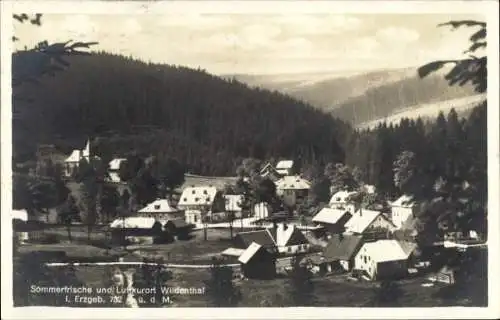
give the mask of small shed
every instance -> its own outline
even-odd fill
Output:
[[[244,276],[248,278],[257,279],[270,279],[276,276],[276,261],[275,256],[268,251],[262,246],[254,242],[239,256],[238,260],[241,264],[241,269]]]

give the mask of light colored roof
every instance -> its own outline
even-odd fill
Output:
[[[73,150],[71,154],[66,158],[65,162],[79,162],[80,160],[80,150]]]
[[[413,197],[409,195],[403,195],[393,202],[390,203],[391,206],[400,207],[407,207],[409,208],[414,206],[415,204],[413,200]]]
[[[138,211],[140,213],[161,213],[176,212],[180,211],[178,209],[170,205],[169,201],[166,199],[156,199],[156,200],[150,203],[145,207]]]
[[[303,190],[310,189],[310,182],[304,179],[299,176],[286,176],[276,181],[276,188],[279,189],[286,190],[284,189],[293,190]]]
[[[241,211],[241,203],[243,200],[243,196],[241,195],[224,195],[225,201],[226,201],[225,206],[226,211]]]
[[[225,250],[220,254],[225,255],[232,256],[236,256],[238,257],[242,255],[242,254],[245,250],[244,249],[232,248],[232,247]]]
[[[89,157],[90,155],[90,142],[88,139],[87,142],[83,150],[82,149],[83,153],[83,157]]]
[[[121,180],[119,174],[116,172],[110,172],[108,173],[109,179],[109,181],[114,182],[121,182]]]
[[[126,161],[126,159],[124,158],[115,158],[109,162],[109,170],[119,170],[122,162]]]
[[[248,248],[242,253],[238,260],[242,263],[246,264],[258,251],[262,246],[254,242],[252,242]]]
[[[393,240],[379,240],[374,242],[368,242],[363,245],[369,255],[374,261],[379,262],[392,261],[401,260],[405,260],[409,258],[410,253],[405,252],[398,242],[399,241]]]
[[[349,197],[357,193],[356,191],[339,191],[332,195],[332,196],[329,203],[331,204],[334,203],[346,203]]]
[[[346,232],[351,233],[363,233],[368,226],[381,214],[379,211],[375,211],[366,209],[362,209],[361,211],[359,210],[349,219],[345,225]]]
[[[203,186],[196,187],[188,187],[184,189],[178,202],[178,206],[193,205],[211,205],[213,202],[217,193],[217,189],[215,187]]]
[[[28,214],[27,210],[23,209],[21,210],[12,210],[12,219],[18,219],[24,221],[28,221]]]
[[[366,193],[371,194],[375,193],[376,189],[377,188],[373,185],[368,185],[366,184],[362,186],[362,187]]]
[[[148,217],[128,217],[124,219],[120,218],[116,219],[110,223],[110,227],[113,228],[152,228],[156,220],[154,218]]]
[[[281,160],[283,161],[279,161],[276,166],[276,169],[291,169],[293,166],[294,161],[292,160]]]
[[[346,212],[346,210],[342,210],[330,208],[323,208],[312,220],[313,222],[320,223],[324,223],[335,224]]]

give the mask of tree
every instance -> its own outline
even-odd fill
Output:
[[[206,287],[206,291],[210,298],[212,304],[216,307],[236,307],[242,298],[242,295],[240,289],[234,285],[233,278],[233,270],[229,267],[224,265],[221,259],[213,258],[210,270],[210,278],[205,281]]]
[[[170,197],[174,189],[179,186],[184,182],[185,176],[185,168],[180,162],[175,159],[171,158],[162,158],[158,159],[155,159],[153,166],[153,175],[157,178],[159,185],[160,197],[165,198],[166,196]]]
[[[137,176],[130,181],[130,185],[131,189],[135,196],[136,201],[139,205],[144,206],[153,201],[157,198],[158,190],[158,180],[153,176],[150,167],[144,167],[138,172]]]
[[[399,299],[403,296],[404,292],[398,282],[389,280],[381,281],[379,285],[375,290],[372,299],[369,304],[373,307],[395,307],[400,306]]]
[[[274,204],[276,200],[277,195],[276,194],[276,187],[275,183],[271,180],[266,178],[262,179],[260,179],[255,187],[254,194],[255,192],[255,198],[257,202],[266,202],[270,204]]]
[[[405,150],[400,153],[397,158],[394,162],[393,167],[394,165],[394,183],[396,187],[400,189],[402,193],[406,194],[415,195],[421,187],[418,182],[417,166],[415,162],[415,152]]]
[[[349,167],[341,163],[332,164],[334,163],[330,163],[326,165],[324,174],[330,181],[332,189],[337,191],[342,190],[351,190],[357,188],[357,184],[355,180]]]
[[[60,222],[66,225],[68,236],[69,241],[72,242],[71,229],[71,224],[75,221],[79,220],[79,209],[73,196],[69,195],[65,203],[60,207],[58,211],[59,217],[58,217]]]
[[[458,85],[462,86],[468,83],[473,84],[477,93],[485,93],[487,89],[487,59],[486,55],[476,57],[475,54],[479,49],[485,49],[487,45],[486,38],[486,23],[484,22],[469,20],[463,20],[459,21],[450,21],[437,26],[450,26],[455,29],[465,26],[465,27],[478,28],[469,39],[472,45],[463,53],[469,55],[468,58],[452,60],[442,60],[429,63],[419,68],[418,70],[420,77],[424,77],[450,64],[454,66],[452,68],[444,78],[452,85]]]
[[[106,217],[106,221],[107,223],[116,216],[116,211],[120,203],[120,196],[115,186],[107,184],[105,184],[102,189],[101,206],[102,210]]]
[[[173,273],[166,269],[163,259],[148,259],[144,258],[140,269],[135,272],[133,278],[134,287],[138,289],[154,289],[154,292],[136,295],[136,299],[140,307],[155,307],[164,306],[165,304],[163,297],[169,280],[173,279]]]
[[[239,177],[246,178],[251,178],[255,177],[259,174],[262,162],[260,160],[253,158],[247,158],[242,161],[241,165],[237,168],[236,172]]]
[[[289,298],[292,306],[309,306],[313,305],[315,301],[314,290],[314,283],[312,278],[312,274],[308,267],[300,263],[300,257],[297,255],[292,258],[291,263],[292,268],[288,280],[288,286]]]

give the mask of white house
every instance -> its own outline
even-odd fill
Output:
[[[24,210],[12,210],[11,212],[12,216],[12,220],[20,220],[24,222],[27,222],[29,218],[28,219],[28,214],[27,210],[23,209]],[[28,232],[19,232],[18,237],[20,243],[23,243],[29,239],[29,237]]]
[[[410,251],[405,251],[396,240],[379,240],[377,241],[364,243],[356,255],[354,263],[354,268],[358,270],[362,270],[366,272],[370,278],[375,280],[387,278],[396,278],[407,273],[408,267],[408,260],[411,253]]]
[[[225,203],[225,211],[234,213],[234,216],[237,218],[241,217],[242,213],[242,210],[241,205],[243,201],[244,200],[243,195],[224,195]]]
[[[168,199],[157,199],[146,206],[138,211],[137,216],[140,217],[154,218],[155,220],[159,221],[163,224],[170,220],[181,218],[184,219],[184,211],[181,210],[171,205]]]
[[[270,163],[266,163],[266,165],[261,169],[260,173],[261,177],[268,178],[274,181],[278,180],[280,177],[280,175],[274,166]]]
[[[391,209],[391,217],[392,221],[397,228],[401,228],[408,219],[415,216],[417,207],[416,203],[412,196],[407,195],[403,195],[393,202],[389,202]]]
[[[108,166],[108,170],[109,180],[116,183],[121,182],[121,180],[119,176],[119,170],[122,163],[126,161],[126,159],[124,158],[115,158],[109,162]]]
[[[285,176],[275,182],[277,195],[281,197],[284,204],[288,206],[294,206],[299,203],[303,201],[307,196],[309,190],[311,186],[310,182],[304,179],[299,176]]]
[[[356,204],[352,201],[349,199],[354,195],[358,193],[355,191],[350,191],[342,190],[344,191],[339,191],[332,195],[332,196],[329,202],[329,206],[332,208],[339,209],[347,211],[351,213],[354,213],[356,209]]]
[[[271,205],[265,202],[262,202],[255,204],[253,208],[253,215],[255,218],[262,219],[268,218],[273,212]]]
[[[78,169],[79,164],[82,159],[87,159],[85,160],[90,161],[91,155],[91,150],[90,141],[88,140],[84,148],[85,149],[79,150],[77,149],[73,150],[71,154],[65,159],[64,163],[65,167],[65,171],[64,172],[66,176],[71,176],[76,169],[77,167]],[[98,159],[100,158],[96,156],[95,156],[91,158]]]
[[[253,243],[256,243],[266,248],[271,253],[285,254],[306,253],[310,248],[310,243],[301,231],[292,225],[286,225],[281,223],[275,228],[268,228],[263,230],[259,230],[246,232],[241,232],[236,235],[234,242],[236,249],[245,249]],[[239,252],[238,250],[234,250],[232,251]]]
[[[276,166],[276,170],[279,174],[283,176],[291,175],[295,172],[293,172],[294,162],[293,160],[281,160],[283,161],[279,161]]]
[[[198,224],[198,225],[202,223],[202,217],[205,216],[211,217],[215,213],[225,212],[225,200],[220,191],[218,191],[216,187],[210,186],[194,186],[185,188],[182,193],[177,204],[178,208],[185,211],[185,219],[187,223]]]
[[[370,231],[376,229],[384,229],[392,232],[395,228],[394,224],[388,219],[380,212],[366,209],[360,209],[354,213],[344,226],[346,233],[358,234],[362,234]]]
[[[312,221],[323,226],[328,229],[331,233],[335,233],[343,231],[344,224],[353,216],[345,210],[330,208],[326,207],[321,210],[313,217]]]

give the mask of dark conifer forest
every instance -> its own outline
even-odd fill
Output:
[[[344,157],[342,142],[351,131],[350,126],[323,113],[306,104],[279,93],[258,89],[251,89],[240,82],[223,80],[202,70],[195,70],[177,66],[150,64],[124,57],[105,53],[98,53],[88,56],[72,56],[67,58],[68,66],[54,77],[44,75],[37,84],[27,83],[14,87],[13,116],[14,162],[25,161],[33,158],[37,143],[53,143],[66,153],[75,148],[81,148],[87,137],[92,137],[94,150],[97,154],[126,156],[134,152],[141,154],[166,154],[186,164],[191,172],[210,175],[231,175],[243,158],[252,157],[264,159],[272,157],[289,157],[305,163],[324,163],[332,161],[343,161]]]

